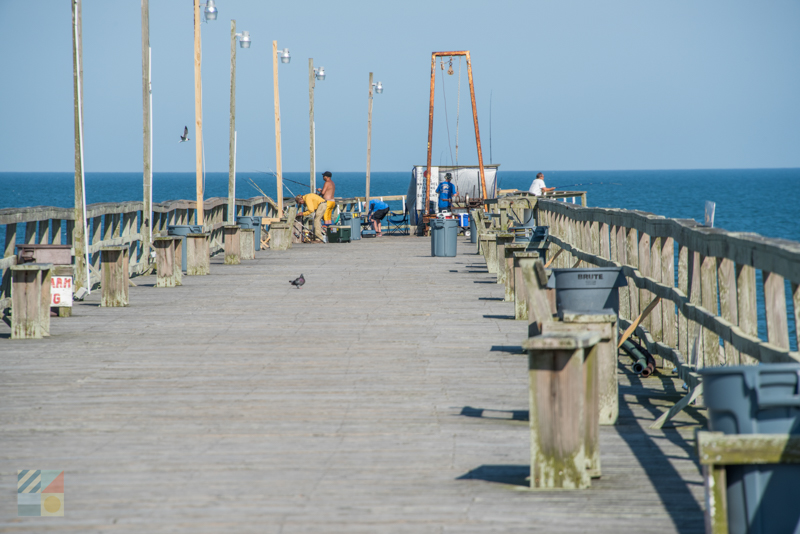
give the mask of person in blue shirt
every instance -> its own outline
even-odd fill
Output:
[[[445,182],[439,184],[435,192],[439,195],[438,205],[439,211],[450,211],[452,207],[452,199],[456,196],[457,192],[455,187],[452,183],[452,177],[451,173],[445,173]]]
[[[369,202],[369,210],[367,218],[371,223],[376,233],[376,236],[382,236],[381,229],[381,221],[389,213],[389,206],[381,200],[377,199],[371,199]]]

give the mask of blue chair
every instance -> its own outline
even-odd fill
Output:
[[[404,212],[389,212],[384,220],[386,224],[385,234],[409,235],[409,222],[408,211]]]

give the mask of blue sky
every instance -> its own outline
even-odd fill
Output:
[[[204,116],[207,170],[227,171],[228,145],[230,19],[252,34],[252,48],[238,51],[237,88],[238,170],[245,171],[275,169],[271,40],[292,51],[292,63],[279,66],[284,171],[309,170],[308,57],[326,68],[328,79],[316,85],[317,170],[360,171],[366,167],[368,74],[371,70],[386,89],[374,99],[372,153],[373,171],[404,171],[425,161],[431,51],[470,49],[485,162],[489,160],[491,95],[491,159],[507,170],[552,169],[563,170],[800,167],[800,1],[687,1],[406,1],[402,2],[218,0],[219,20],[202,25]],[[0,1],[0,42],[5,52],[0,97],[0,171],[73,171],[72,66],[70,0]],[[141,18],[139,1],[83,0],[85,157],[87,171],[138,171],[142,166]],[[150,26],[153,66],[155,171],[194,171],[194,143],[177,143],[184,124],[193,132],[194,119],[192,10],[188,1],[151,0]],[[455,75],[437,79],[433,164],[450,162],[459,117],[459,163],[477,163],[465,63],[462,67],[459,112],[458,61]]]

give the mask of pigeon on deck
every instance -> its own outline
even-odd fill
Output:
[[[304,285],[305,281],[303,274],[301,274],[297,279],[290,281],[290,284],[294,286],[298,289],[302,286]]]
[[[180,135],[180,142],[185,142],[191,139],[188,136],[189,131],[187,126],[186,125],[184,129],[184,133],[181,137]]]

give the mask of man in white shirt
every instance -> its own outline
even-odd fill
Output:
[[[529,190],[534,196],[541,196],[546,192],[555,190],[555,187],[548,188],[545,185],[543,173],[539,172],[533,182]]]

